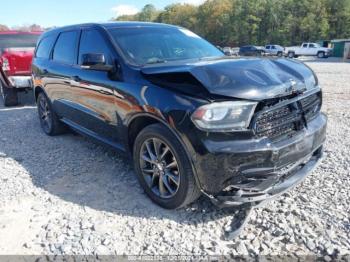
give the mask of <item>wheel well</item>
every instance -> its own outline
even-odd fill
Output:
[[[35,92],[35,101],[37,101],[37,99],[40,93],[43,92],[44,92],[42,88],[39,86],[38,86],[34,88]]]
[[[146,116],[140,116],[131,121],[133,122],[131,122],[129,125],[128,130],[128,145],[131,153],[133,150],[134,142],[137,136],[141,131],[143,129],[148,126],[156,123],[160,123],[163,124],[162,122],[152,117]]]

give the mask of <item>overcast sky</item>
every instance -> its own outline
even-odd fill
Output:
[[[89,22],[104,22],[115,16],[125,14],[132,14],[140,10],[146,4],[151,3],[160,9],[170,4],[179,2],[196,4],[197,5],[203,2],[203,0],[154,0],[152,1],[144,0],[63,0],[5,0],[1,2],[1,7],[0,24],[5,24],[9,26],[18,26],[31,24],[35,23],[47,27]]]

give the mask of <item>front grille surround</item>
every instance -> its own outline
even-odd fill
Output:
[[[321,91],[283,101],[272,106],[261,110],[254,115],[252,125],[254,133],[257,138],[262,138],[266,137],[272,140],[278,140],[296,135],[301,130],[307,127],[307,123],[317,116],[320,111],[322,103]]]

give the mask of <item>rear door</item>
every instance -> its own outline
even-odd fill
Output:
[[[60,33],[55,43],[49,68],[48,69],[48,76],[49,80],[46,86],[46,89],[53,103],[55,109],[58,114],[64,118],[71,119],[75,117],[76,113],[71,106],[72,102],[71,85],[71,79],[77,72],[76,63],[78,39],[79,35],[79,30],[74,30],[70,31],[65,31]]]

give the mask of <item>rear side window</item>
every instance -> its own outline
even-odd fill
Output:
[[[76,62],[76,48],[78,33],[78,31],[70,31],[68,32],[64,32],[60,34],[55,46],[53,54],[53,60],[56,61],[68,64],[75,64]]]
[[[107,63],[110,63],[110,52],[107,44],[105,40],[102,36],[99,31],[98,31],[94,29],[90,30],[84,30],[82,33],[80,42],[79,55],[79,64],[82,64],[82,58],[83,54],[92,54],[90,53],[99,54],[104,54]]]
[[[49,58],[51,50],[55,42],[56,38],[56,36],[49,36],[44,38],[40,41],[40,42],[36,52],[36,57],[41,58]]]

